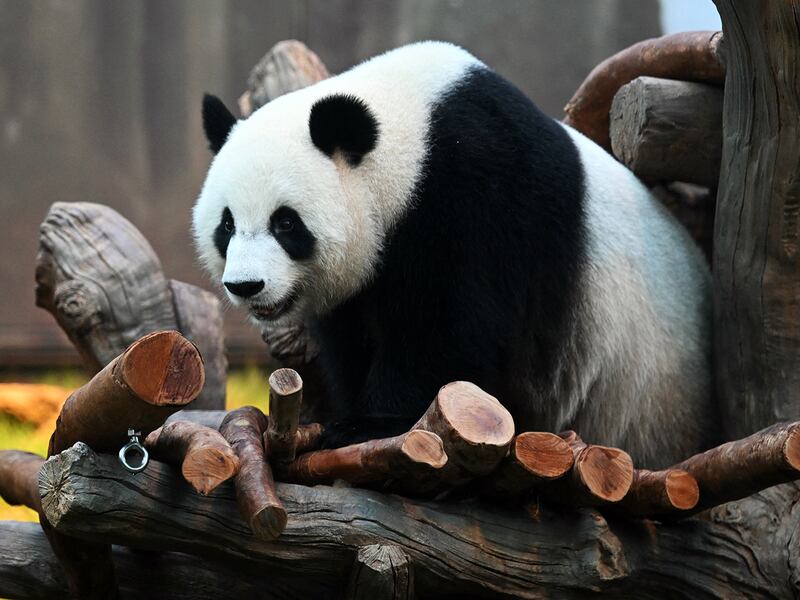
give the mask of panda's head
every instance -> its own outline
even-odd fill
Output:
[[[368,106],[361,99],[343,94],[332,94],[317,98],[294,94],[276,99],[244,121],[237,121],[218,98],[206,95],[203,102],[203,124],[210,147],[215,156],[193,213],[193,228],[200,259],[234,305],[245,306],[255,320],[291,323],[325,312],[359,290],[372,276],[384,233],[374,214],[369,176],[371,155],[379,140],[379,124]]]

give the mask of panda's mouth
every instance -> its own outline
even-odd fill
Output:
[[[260,321],[268,321],[275,320],[289,311],[292,307],[297,299],[297,293],[293,290],[286,298],[276,303],[272,304],[254,303],[249,306],[249,310],[253,317]]]

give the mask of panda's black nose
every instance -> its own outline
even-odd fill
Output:
[[[224,286],[233,294],[245,298],[251,297],[261,291],[264,287],[264,283],[263,279],[258,281],[228,282],[224,282]]]

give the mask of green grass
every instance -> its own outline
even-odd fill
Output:
[[[230,410],[246,405],[256,406],[266,412],[268,403],[268,388],[267,379],[269,372],[262,368],[252,366],[230,372],[228,377],[226,407]],[[9,416],[0,414],[0,450],[11,449],[28,451],[42,455],[46,454],[50,431],[38,432],[33,425],[20,422]],[[58,370],[11,372],[0,373],[0,382],[22,382],[43,383],[75,388],[86,382],[86,376],[78,370],[62,369]],[[36,513],[24,507],[13,507],[0,500],[0,520],[38,520]]]

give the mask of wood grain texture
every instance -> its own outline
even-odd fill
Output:
[[[639,77],[620,88],[614,97],[610,112],[610,142],[614,156],[629,168],[641,179],[650,184],[662,182],[681,181],[715,188],[718,182],[722,147],[722,115],[723,93],[721,86],[649,77]]]
[[[185,480],[200,494],[206,495],[222,483],[235,475],[239,467],[239,459],[229,444],[218,430],[187,421],[176,421],[165,425],[145,436],[144,445],[154,458],[181,468]]]
[[[293,578],[279,572],[264,573],[258,564],[239,561],[224,561],[175,552],[147,552],[113,545],[113,560],[118,574],[121,599],[128,600],[161,599],[166,600],[220,600],[231,597],[258,600],[280,599],[337,598],[337,594],[311,587],[301,578]],[[0,521],[0,597],[18,600],[50,600],[67,598],[68,590],[59,563],[37,523]]]
[[[191,285],[167,280],[159,260],[148,241],[129,221],[107,206],[85,202],[66,203],[55,202],[40,227],[36,274],[36,304],[51,313],[79,352],[89,373],[94,375],[139,338],[154,331],[182,329],[205,353],[209,386],[197,401],[195,408],[223,409],[225,400],[226,363],[222,337],[220,305],[209,294]]]
[[[721,174],[715,223],[713,268],[716,381],[725,434],[731,439],[744,437],[777,421],[800,420],[800,179],[798,175],[800,153],[800,25],[797,18],[800,3],[795,0],[765,0],[757,3],[715,0],[723,25],[728,46]]]
[[[349,600],[412,600],[415,596],[413,573],[413,566],[409,558],[400,547],[375,544],[359,548],[353,568],[346,595]]]
[[[365,490],[280,484],[276,488],[290,515],[286,530],[276,542],[257,540],[239,514],[233,487],[226,483],[203,499],[167,466],[154,461],[144,473],[133,476],[120,470],[112,457],[95,454],[81,443],[45,463],[40,480],[44,511],[59,531],[136,547],[232,558],[243,566],[255,560],[265,575],[280,571],[320,590],[346,589],[356,552],[365,545],[399,546],[413,564],[416,592],[422,596],[442,592],[504,598],[581,598],[602,593],[617,598],[660,599],[667,597],[708,598],[791,598],[800,582],[800,512],[795,505],[800,489],[796,484],[784,484],[712,510],[704,520],[696,517],[674,524],[607,520],[594,510],[569,511],[540,508],[538,522],[526,511],[473,502],[445,503],[416,501]]]
[[[673,34],[641,41],[604,60],[591,71],[564,108],[565,115],[564,122],[580,131],[607,150],[611,150],[609,131],[609,112],[615,95],[621,86],[640,76],[647,76],[721,84],[726,74],[719,53],[722,37],[721,32],[707,31],[691,31]]]
[[[274,371],[269,377],[269,421],[266,433],[265,444],[269,449],[270,459],[274,464],[284,467],[294,460],[296,452],[298,426],[303,396],[303,381],[295,370],[288,368],[281,368]]]
[[[44,461],[43,457],[32,453],[14,450],[2,450],[0,454],[0,497],[10,505],[23,505],[41,513],[41,502],[38,492],[38,472]]]

